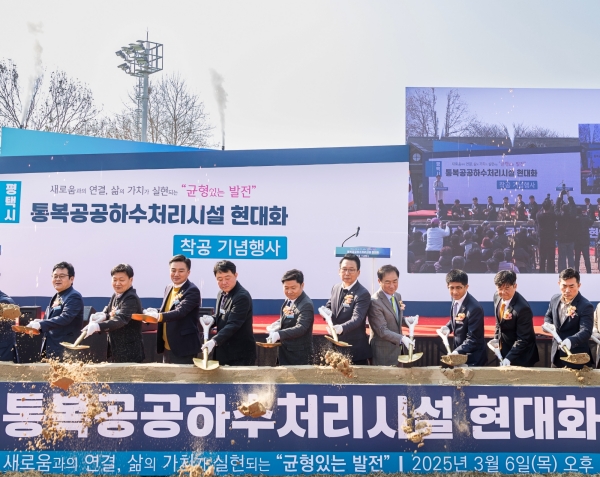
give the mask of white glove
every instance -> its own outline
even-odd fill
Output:
[[[278,321],[274,322],[266,327],[266,330],[271,333],[277,331],[281,329],[281,324],[280,320],[276,320]]]
[[[159,313],[157,309],[153,308],[149,308],[144,310],[143,309],[143,314],[150,316],[157,319],[159,318]]]
[[[511,363],[508,359],[504,358],[501,363],[501,366],[510,366],[511,364]]]
[[[453,355],[457,355],[459,354],[457,350],[452,351],[450,354]]]
[[[569,350],[571,350],[571,347],[572,345],[569,338],[562,340],[562,344]]]
[[[90,323],[95,322],[95,323],[99,323],[105,321],[107,317],[106,313],[102,312],[98,312],[91,315],[90,314],[89,321]]]
[[[593,333],[592,335],[595,339],[600,341],[600,333],[596,332],[597,333]]]
[[[343,333],[343,329],[342,325],[334,325],[333,328],[337,335],[339,335]]]
[[[599,333],[598,328],[594,327],[592,331],[593,334],[597,334]]]
[[[41,326],[39,321],[32,321],[26,326],[28,327],[36,330],[40,330]]]
[[[446,336],[448,336],[450,334],[450,330],[447,326],[443,326],[439,329],[440,331],[440,332]]]
[[[274,331],[268,336],[267,341],[269,343],[275,343],[280,340],[280,336],[278,332],[276,331]]]
[[[208,341],[202,346],[201,350],[207,349],[209,354],[211,353],[214,348],[216,344],[216,342],[212,339]]]
[[[323,306],[320,306],[318,310],[319,314],[324,318],[326,318],[326,317],[330,319],[332,315],[332,311],[327,308]]]
[[[495,348],[499,348],[499,340],[497,339],[493,339],[489,341],[490,345],[494,347]]]
[[[99,323],[95,322],[91,322],[81,331],[87,331],[85,338],[87,338],[100,331]]]
[[[403,335],[401,341],[407,348],[411,345],[415,346],[414,345],[414,340],[410,338],[407,336]]]

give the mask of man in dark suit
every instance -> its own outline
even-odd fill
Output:
[[[268,341],[274,344],[281,339],[281,346],[278,350],[278,360],[280,365],[307,365],[311,362],[313,351],[313,342],[312,337],[314,318],[314,307],[312,302],[303,290],[304,286],[304,277],[301,271],[294,269],[285,273],[282,279],[283,289],[286,299],[283,304],[280,313],[280,319],[272,325]]]
[[[537,214],[539,210],[539,206],[536,201],[534,195],[530,195],[529,198],[529,202],[526,207],[526,209],[528,213],[529,219],[532,220],[537,221]]]
[[[472,366],[484,366],[487,361],[487,353],[484,338],[484,316],[483,309],[475,298],[468,293],[468,275],[464,271],[453,269],[446,276],[446,283],[452,299],[451,316],[449,322],[439,330],[445,335],[454,332],[454,350],[451,354],[463,354],[468,356],[467,365]]]
[[[230,261],[224,260],[216,263],[213,270],[220,291],[217,296],[217,304],[216,313],[213,317],[215,321],[217,332],[215,336],[201,347],[208,349],[209,353],[215,350],[215,358],[221,365],[238,366],[254,366],[256,361],[256,344],[253,332],[253,310],[252,299],[249,293],[237,280],[238,275],[235,264]]]
[[[183,255],[176,255],[169,261],[170,271],[170,276],[172,283],[166,287],[160,311],[157,333],[157,353],[163,353],[163,363],[180,364],[193,364],[193,358],[197,356],[201,346],[199,323],[199,309],[201,302],[201,296],[199,288],[189,280],[191,269],[191,260]]]
[[[478,198],[477,197],[473,197],[471,207],[468,209],[472,220],[478,220],[482,219],[482,210],[481,206],[478,202]]]
[[[11,329],[15,321],[9,320],[0,320],[0,361],[18,362],[18,357],[15,332]],[[14,305],[16,304],[13,299],[6,294],[0,291],[0,304],[7,304]]]
[[[144,350],[142,336],[142,323],[131,319],[132,314],[141,314],[143,311],[140,299],[132,285],[134,273],[132,267],[127,264],[120,264],[111,269],[112,285],[115,292],[112,296],[107,307],[101,312],[96,313],[90,316],[89,323],[86,327],[87,334],[86,338],[98,332],[108,332],[108,360],[116,363],[135,362],[141,363],[144,358]]]
[[[584,207],[583,212],[586,217],[592,222],[596,221],[596,214],[598,210],[597,206],[596,206],[592,204],[591,203],[590,199],[586,197],[584,200]]]
[[[412,342],[410,338],[402,334],[403,306],[401,295],[397,293],[399,277],[399,270],[394,265],[384,265],[377,271],[379,290],[372,295],[368,314],[370,329],[370,344],[373,356],[372,364],[378,366],[398,366],[398,358],[402,350],[402,344],[408,347]]]
[[[542,203],[542,209],[537,213],[538,233],[539,255],[539,273],[555,273],[556,240],[556,216],[552,208],[552,204],[549,198]]]
[[[42,350],[42,356],[62,360],[75,355],[59,343],[64,342],[73,343],[81,333],[83,322],[84,303],[81,294],[73,288],[74,276],[74,267],[70,263],[60,262],[53,267],[52,276],[52,284],[57,293],[52,298],[46,310],[43,320],[30,322],[27,326],[39,330],[43,333]]]
[[[348,348],[354,365],[368,365],[372,354],[365,326],[367,315],[371,301],[369,292],[357,281],[360,274],[360,258],[354,254],[347,254],[341,259],[339,273],[343,283],[336,284],[332,289],[331,297],[325,305],[332,313],[331,317],[335,330],[341,340],[353,346]]]
[[[517,276],[514,271],[501,271],[493,278],[496,289],[494,296],[494,307],[496,319],[496,327],[494,341],[499,349],[503,358],[501,365],[528,366],[532,367],[539,361],[539,357],[533,323],[533,313],[527,301],[517,291]]]
[[[583,353],[591,354],[588,342],[592,334],[594,309],[592,305],[579,291],[581,285],[579,273],[570,267],[559,273],[560,294],[552,296],[544,321],[549,324],[553,324],[565,347],[574,354]],[[565,352],[560,349],[557,342],[553,340],[551,355],[552,367],[567,367],[573,369],[582,369],[584,365],[568,363],[559,358],[567,356]]]
[[[485,220],[490,221],[496,221],[497,219],[497,214],[496,207],[493,201],[493,197],[492,196],[488,196],[487,201],[487,203],[484,210],[483,209],[483,213]]]

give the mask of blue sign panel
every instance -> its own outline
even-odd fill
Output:
[[[0,181],[0,223],[19,223],[20,219],[21,181]]]
[[[369,247],[359,246],[354,247],[336,247],[336,257],[342,257],[348,253],[354,254],[362,258],[391,258],[391,248]]]
[[[595,474],[600,472],[600,455],[597,451],[597,435],[600,422],[598,387],[487,386],[395,385],[268,385],[269,392],[260,398],[267,411],[261,418],[247,417],[237,409],[239,402],[256,400],[257,384],[109,383],[110,389],[98,393],[98,400],[107,407],[93,419],[87,418],[87,405],[84,397],[70,396],[44,383],[16,383],[0,383],[0,410],[2,414],[0,437],[0,470],[5,471],[35,470],[57,473],[96,473],[122,475],[170,475],[186,464],[214,465],[217,474],[283,474],[403,472],[425,473],[471,471],[518,473],[575,472]],[[66,431],[66,437],[45,448],[30,451],[30,444],[43,433],[45,414],[50,424]],[[411,440],[417,430],[422,430],[422,443]]]
[[[531,181],[509,180],[498,180],[497,183],[497,189],[502,190],[538,190],[538,181]]]
[[[173,249],[174,255],[181,254],[189,258],[222,260],[226,259],[250,259],[273,260],[287,260],[287,237],[277,236],[219,236],[175,235]]]
[[[436,161],[430,160],[425,162],[425,173],[426,177],[434,177],[438,175],[442,176],[442,162],[440,161]]]

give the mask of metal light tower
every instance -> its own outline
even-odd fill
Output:
[[[139,79],[136,94],[137,103],[136,116],[136,122],[139,134],[139,140],[143,142],[147,141],[148,96],[148,91],[149,75],[157,72],[163,70],[163,45],[158,43],[147,41],[139,40],[135,43],[131,43],[127,46],[122,47],[115,54],[126,61],[117,67],[121,69],[126,73]]]

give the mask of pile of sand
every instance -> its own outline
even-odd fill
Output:
[[[0,320],[5,321],[13,321],[21,316],[21,312],[19,306],[10,304],[0,304]]]
[[[342,353],[332,350],[328,350],[325,355],[322,359],[325,363],[327,365],[338,371],[343,375],[348,378],[353,378],[354,376],[352,367],[350,363],[350,359]]]
[[[45,377],[49,384],[55,388],[55,392],[62,388],[61,394],[71,398],[76,398],[85,403],[85,413],[83,413],[81,422],[82,428],[90,428],[93,424],[103,421],[96,416],[107,411],[108,402],[100,402],[100,396],[110,392],[108,384],[99,382],[96,368],[90,366],[83,362],[75,361],[60,362],[50,359],[45,361],[50,365],[49,371]],[[69,436],[69,432],[62,428],[61,422],[57,420],[51,394],[43,403],[43,411],[42,430],[41,434],[28,443],[29,450],[43,450],[51,448],[61,441]]]

